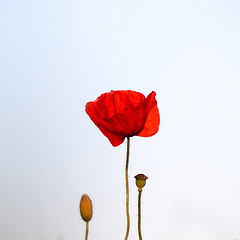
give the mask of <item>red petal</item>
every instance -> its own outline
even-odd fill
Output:
[[[160,116],[159,111],[157,106],[157,102],[155,98],[156,95],[155,92],[151,92],[148,97],[150,97],[150,102],[151,102],[149,107],[150,107],[146,122],[143,129],[137,136],[145,137],[149,137],[152,136],[157,133],[159,128],[160,122]]]
[[[107,137],[111,144],[115,147],[116,147],[123,143],[125,139],[125,136],[123,136],[117,135],[112,133],[100,126],[98,126],[99,130],[103,133],[103,135]]]
[[[107,109],[105,104],[95,104],[98,99],[94,102],[90,102],[86,104],[86,111],[89,116],[94,123],[104,135],[105,136],[106,136],[114,147],[118,146],[122,143],[124,142],[125,136],[118,135],[114,133],[114,128],[113,130],[112,123],[107,121],[108,120],[103,118],[105,117],[106,119],[108,112],[109,109]],[[113,132],[111,132],[111,128],[112,130]]]

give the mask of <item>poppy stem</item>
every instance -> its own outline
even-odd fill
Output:
[[[88,236],[88,232],[89,222],[90,221],[86,222],[86,227],[85,240],[87,240]]]
[[[129,207],[129,191],[128,174],[129,157],[130,141],[130,137],[127,137],[127,147],[126,162],[125,171],[126,187],[126,207],[127,223],[127,227],[126,231],[125,240],[127,240],[129,234],[130,224]]]
[[[142,190],[143,189],[139,188],[138,203],[138,228],[139,240],[142,240],[141,227],[141,198]]]

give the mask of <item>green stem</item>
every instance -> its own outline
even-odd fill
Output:
[[[138,228],[139,240],[142,240],[141,227],[141,198],[142,190],[143,189],[139,188],[138,203]]]
[[[88,236],[88,232],[89,222],[86,222],[86,227],[85,240],[87,240]]]
[[[127,240],[129,234],[130,224],[129,207],[129,191],[128,174],[129,157],[130,140],[130,137],[127,137],[127,147],[126,162],[125,171],[126,187],[126,207],[127,223],[127,227],[126,231],[125,240]]]

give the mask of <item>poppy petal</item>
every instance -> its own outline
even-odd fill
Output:
[[[94,123],[99,129],[103,134],[105,136],[106,136],[114,147],[118,146],[122,143],[124,142],[125,136],[118,135],[114,133],[112,133],[110,129],[112,128],[112,123],[107,121],[107,120],[102,119],[99,114],[103,115],[103,112],[101,108],[100,109],[96,108],[95,102],[90,102],[86,104],[86,111],[89,116]],[[101,112],[98,111],[101,110]]]
[[[112,146],[116,147],[123,143],[125,139],[125,136],[117,135],[110,132],[104,128],[100,126],[97,125],[99,129],[103,134],[104,136],[108,138],[108,139],[112,145]]]
[[[155,96],[156,94],[154,93],[156,92],[152,92],[151,100],[150,100],[151,102],[149,108],[150,108],[149,111],[146,121],[146,122],[143,129],[137,136],[145,137],[149,137],[154,135],[158,132],[160,123],[160,116],[159,111],[157,105],[157,100],[156,102]]]

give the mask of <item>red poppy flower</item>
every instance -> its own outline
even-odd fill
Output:
[[[95,101],[86,103],[86,111],[89,116],[94,123],[100,130],[109,140],[114,147],[118,146],[124,141],[125,137],[139,136],[144,137],[149,137],[157,133],[159,128],[160,121],[160,117],[156,99],[155,98],[156,94],[153,90],[146,98],[142,93],[128,90],[123,91],[113,91],[100,95]]]

